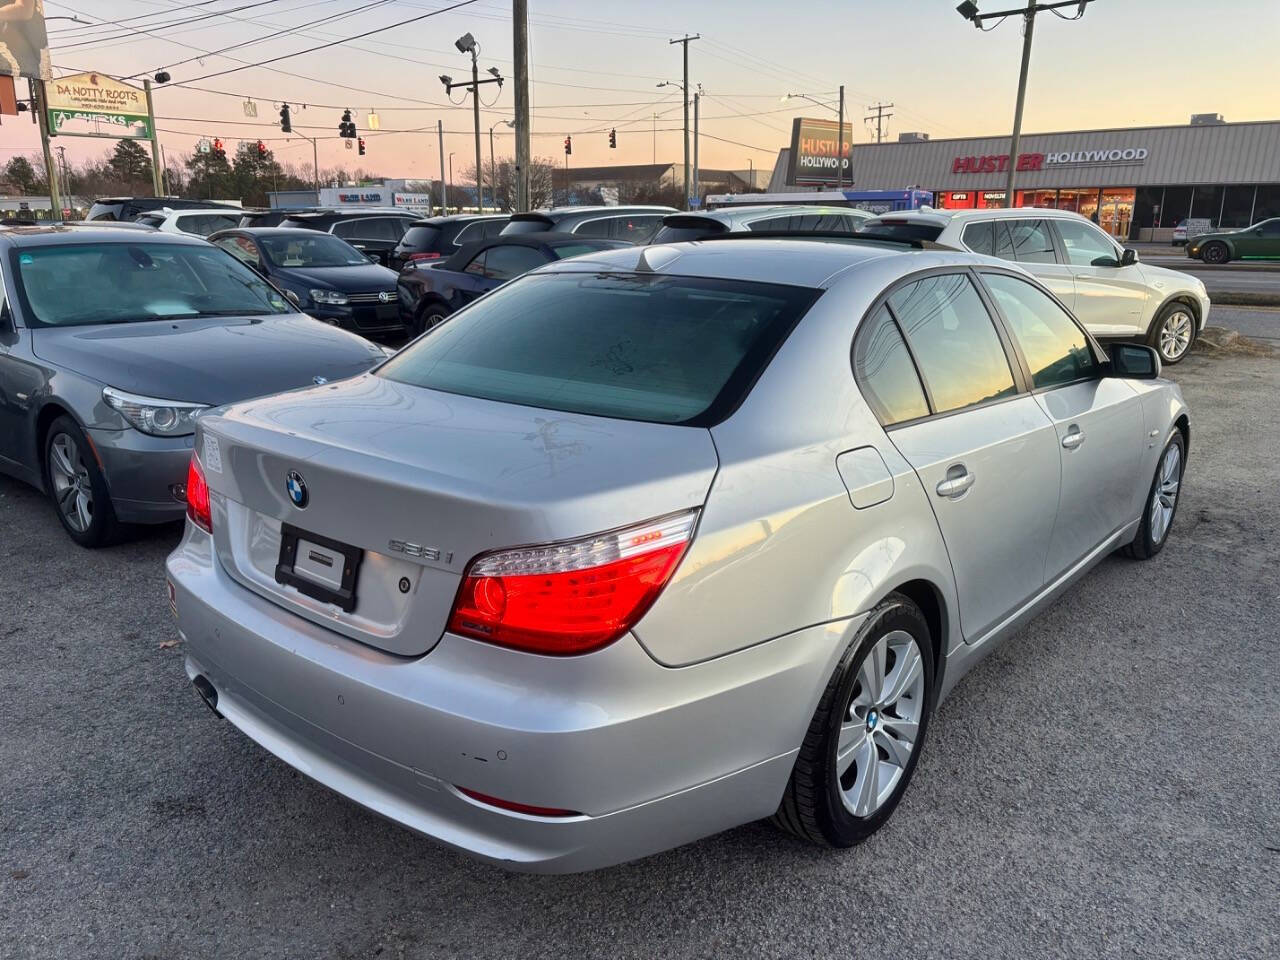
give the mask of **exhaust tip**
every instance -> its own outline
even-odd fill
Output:
[[[197,675],[191,682],[204,703],[215,715],[221,719],[223,715],[217,710],[218,693],[210,681],[202,675]]]

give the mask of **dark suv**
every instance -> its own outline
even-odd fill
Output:
[[[175,197],[117,197],[96,199],[85,218],[85,221],[115,221],[132,222],[143,213],[167,208],[175,210],[199,208],[222,208],[240,210],[236,206],[204,200]]]
[[[399,272],[409,262],[438,261],[449,257],[465,244],[495,237],[499,235],[510,219],[509,215],[464,215],[425,218],[414,222],[393,251],[388,265]]]
[[[509,235],[550,231],[594,238],[623,240],[638,244],[646,243],[661,226],[665,216],[678,212],[673,208],[662,206],[591,206],[565,207],[548,210],[513,214],[501,235]]]
[[[416,213],[388,208],[369,208],[363,209],[329,210],[295,213],[279,223],[279,227],[313,229],[338,236],[382,265],[388,266],[392,253],[410,226],[420,218]]]

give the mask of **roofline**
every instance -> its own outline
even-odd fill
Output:
[[[1136,127],[1115,127],[1060,131],[1021,132],[1019,137],[1024,139],[1028,137],[1126,132],[1142,132],[1162,130],[1191,130],[1254,126],[1274,124],[1280,126],[1280,119],[1230,122],[1192,126],[1188,123],[1155,125]],[[926,141],[895,141],[887,143],[875,143],[853,144],[854,148],[866,148],[900,146],[916,146],[939,143],[953,143],[963,141],[991,139],[1010,139],[1010,133],[1004,133],[944,138],[931,138]]]

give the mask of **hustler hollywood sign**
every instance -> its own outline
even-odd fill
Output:
[[[1144,163],[1148,155],[1148,148],[1117,148],[1113,149],[1096,149],[1042,153],[1023,153],[1018,155],[1015,169],[1019,172],[1038,171],[1048,168],[1075,167],[1106,165],[1132,165]],[[1009,155],[1002,155],[958,156],[953,159],[952,174],[1005,173],[1008,169]]]

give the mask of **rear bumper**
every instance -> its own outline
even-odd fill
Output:
[[[186,512],[185,486],[194,440],[193,436],[170,438],[150,436],[130,428],[118,431],[93,429],[87,432],[102,467],[117,517],[125,523],[162,523],[181,519]]]
[[[656,664],[630,636],[597,653],[575,658],[541,658],[446,635],[427,656],[411,659],[382,654],[293,615],[236,584],[211,557],[210,538],[191,526],[166,565],[187,650],[186,673],[207,678],[218,693],[218,710],[246,735],[295,768],[375,812],[457,849],[509,868],[540,872],[567,872],[597,868],[657,852],[775,812],[818,697],[856,621],[810,628],[713,661],[675,669]],[[520,803],[581,812],[574,816],[544,817],[504,811],[464,796],[457,786]]]

